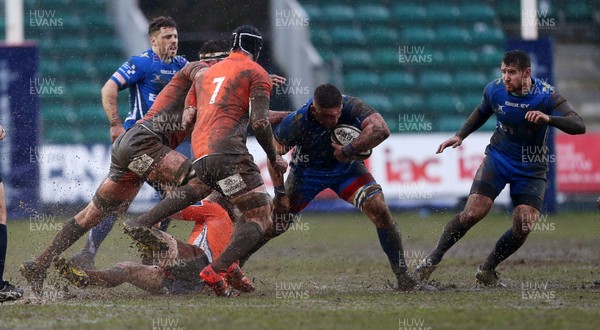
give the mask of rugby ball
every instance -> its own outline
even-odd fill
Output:
[[[333,129],[331,133],[331,138],[332,142],[340,145],[345,146],[349,144],[355,140],[360,134],[361,130],[353,126],[345,124],[340,124]],[[368,158],[372,153],[372,149],[355,154],[355,158],[363,160]]]

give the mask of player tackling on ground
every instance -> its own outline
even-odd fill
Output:
[[[585,127],[582,119],[553,87],[539,79],[531,77],[531,66],[528,54],[520,50],[505,52],[501,65],[502,78],[492,81],[485,87],[482,100],[457,133],[439,146],[437,153],[441,153],[448,147],[458,148],[467,136],[478,129],[495,113],[497,120],[497,127],[485,152],[486,156],[482,164],[476,173],[465,208],[462,212],[454,216],[446,225],[435,249],[419,264],[414,275],[419,280],[427,280],[440,262],[447,251],[490,211],[494,200],[504,188],[506,184],[510,184],[510,194],[515,207],[513,213],[513,225],[497,242],[494,248],[484,262],[477,268],[476,281],[483,286],[505,286],[500,280],[495,268],[522,246],[539,216],[545,190],[549,156],[546,141],[549,126],[555,127],[569,134],[585,134]]]
[[[198,204],[187,208],[178,214],[172,216],[173,219],[181,219],[195,222],[187,244],[176,239],[166,232],[152,229],[152,235],[145,235],[140,231],[130,233],[134,238],[140,251],[158,260],[158,265],[145,265],[133,262],[120,262],[111,268],[99,270],[86,270],[78,268],[63,258],[59,259],[54,263],[61,275],[74,285],[81,288],[92,286],[111,288],[124,283],[130,283],[142,289],[154,292],[174,294],[200,292],[206,287],[198,275],[201,270],[218,257],[229,243],[233,228],[233,224],[226,211],[218,204],[211,201],[209,197]]]

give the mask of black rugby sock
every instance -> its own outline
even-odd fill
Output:
[[[393,272],[398,276],[407,273],[407,266],[404,258],[404,254],[400,232],[398,227],[395,222],[392,228],[377,228],[377,232],[380,244],[387,256]]]
[[[457,214],[447,223],[440,237],[437,245],[433,252],[429,256],[429,260],[432,265],[436,265],[440,263],[445,253],[458,241],[464,236],[469,229],[463,226],[460,222],[460,214]]]
[[[4,289],[4,282],[3,278],[5,263],[7,248],[7,226],[4,224],[0,224],[0,289]]]
[[[206,192],[198,193],[198,189],[194,186],[189,185],[185,185],[179,187],[171,193],[169,194],[150,210],[133,221],[137,225],[150,228],[162,220],[177,212],[182,210],[200,200],[206,197]]]
[[[71,246],[89,230],[82,227],[76,222],[74,218],[72,218],[65,222],[62,229],[57,233],[51,242],[37,259],[36,263],[44,269],[47,269],[50,265],[54,257],[59,255]]]
[[[520,248],[524,243],[526,241],[527,235],[523,235],[522,237],[518,237],[513,233],[512,228],[507,231],[501,237],[497,242],[495,247],[485,261],[481,268],[484,270],[492,270],[496,268],[498,264],[506,259]]]
[[[213,269],[217,272],[224,271],[234,262],[238,261],[243,256],[250,252],[263,237],[263,233],[260,227],[256,222],[249,221],[242,225],[233,233],[231,242],[229,245],[215,261],[211,264]]]
[[[244,265],[252,255],[262,248],[265,244],[271,240],[269,239],[265,239],[263,238],[257,243],[246,253],[242,256],[240,257],[239,264],[240,267],[243,267]]]

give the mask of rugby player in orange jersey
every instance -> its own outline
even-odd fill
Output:
[[[233,265],[259,242],[272,226],[270,217],[272,209],[271,196],[267,193],[258,168],[246,148],[247,129],[250,124],[257,140],[266,153],[270,165],[277,172],[284,173],[288,165],[275,150],[272,129],[268,119],[268,111],[272,84],[266,71],[255,62],[262,46],[262,38],[258,30],[251,26],[241,26],[234,30],[232,37],[232,53],[225,59],[206,70],[195,80],[188,96],[186,111],[195,121],[192,136],[192,146],[196,159],[193,166],[196,175],[202,183],[223,194],[244,214],[244,223],[237,224],[230,244],[223,253],[200,273],[202,280],[214,290],[217,295],[228,296],[233,291],[225,279],[228,268]],[[188,185],[178,187],[172,197],[168,196],[148,212],[137,219],[125,222],[126,227],[150,227],[166,216],[184,208],[194,202],[187,192],[194,189],[191,181]]]
[[[117,138],[112,146],[110,171],[108,175],[100,185],[90,203],[74,217],[64,223],[63,227],[39,256],[22,264],[20,270],[35,292],[41,292],[47,269],[55,257],[59,255],[72,245],[89,230],[111,214],[121,214],[125,212],[145,181],[149,181],[152,185],[169,190],[188,181],[195,181],[191,162],[185,156],[174,150],[190,132],[181,125],[185,98],[196,74],[203,68],[207,67],[206,63],[199,61],[190,63],[180,70],[157,97],[152,108],[136,125]]]
[[[75,266],[63,258],[56,259],[55,266],[60,274],[72,284],[81,288],[92,286],[111,288],[126,283],[130,283],[143,290],[173,294],[200,292],[205,288],[205,284],[198,278],[198,273],[206,266],[221,254],[229,242],[233,229],[233,224],[227,213],[219,204],[213,202],[208,198],[172,216],[172,218],[196,222],[187,243],[177,240],[168,233],[154,229],[152,231],[153,235],[138,236],[136,243],[143,253],[151,254],[158,261],[157,265],[145,265],[133,262],[119,262],[113,267],[101,270],[85,270]],[[156,248],[163,245],[162,249]]]

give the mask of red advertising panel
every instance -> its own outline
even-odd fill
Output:
[[[568,193],[600,193],[600,133],[587,133],[583,135],[577,135],[557,134],[556,139],[557,165],[557,174],[558,188],[559,192]]]

